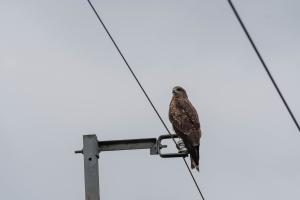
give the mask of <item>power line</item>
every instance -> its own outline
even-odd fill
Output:
[[[235,7],[231,0],[228,0],[228,2],[234,13],[239,22],[247,37],[252,46],[260,61],[265,70],[274,86],[282,101],[291,117],[297,128],[300,133],[300,127],[293,113],[285,99],[283,95],[275,81],[275,80],[272,75],[260,53],[257,48],[249,33],[246,28]]]
[[[113,38],[102,20],[98,13],[95,9],[93,5],[90,1],[91,0],[87,0],[92,9],[96,15],[102,26],[105,30],[115,47],[125,63],[127,67],[130,71],[132,75],[138,84],[140,88],[146,97],[151,106],[154,110],[157,116],[162,123],[166,130],[170,135],[172,135],[159,113],[154,105],[143,87],[135,74],[129,64],[121,51]],[[189,167],[184,157],[183,160],[191,176],[200,195],[203,200],[205,200],[203,195]],[[176,142],[175,142],[174,138],[172,138],[176,146],[177,146]]]

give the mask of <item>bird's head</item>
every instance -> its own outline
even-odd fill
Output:
[[[187,93],[186,93],[185,89],[180,86],[175,86],[172,90],[173,96],[176,97],[187,97]]]

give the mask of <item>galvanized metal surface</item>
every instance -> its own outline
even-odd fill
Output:
[[[125,150],[144,149],[153,149],[156,144],[156,138],[144,138],[142,139],[137,139],[119,140],[104,141],[100,141],[98,142],[99,150],[100,152],[105,151],[110,151]]]
[[[85,199],[88,200],[100,200],[99,181],[99,169],[98,164],[99,152],[97,136],[95,135],[84,135],[83,138],[83,145],[84,163],[84,167],[85,187]]]

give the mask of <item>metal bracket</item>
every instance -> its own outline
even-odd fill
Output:
[[[159,157],[166,158],[183,157],[187,157],[188,155],[188,153],[163,153],[161,152],[161,148],[156,149],[158,150],[158,154],[161,156]],[[166,145],[162,145],[161,142],[162,140],[169,139],[180,138],[176,135],[162,135],[158,137],[157,142],[157,146],[160,147],[165,148],[168,146]]]

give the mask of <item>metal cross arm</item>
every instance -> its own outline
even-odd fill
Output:
[[[176,135],[162,135],[157,138],[159,139],[153,138],[129,139],[123,140],[114,140],[102,141],[98,141],[96,135],[84,135],[83,138],[84,147],[83,150],[78,150],[74,152],[76,153],[80,153],[85,154],[85,149],[88,153],[88,148],[92,143],[95,147],[94,148],[97,153],[96,158],[99,158],[99,153],[106,151],[132,150],[141,149],[150,149],[150,155],[160,155],[160,157],[164,158],[181,157],[185,157],[188,155],[185,153],[162,153],[161,149],[166,148],[167,148],[167,145],[163,145],[162,142],[163,140],[170,139],[178,138],[178,136]]]
[[[141,139],[133,139],[121,140],[101,141],[98,142],[99,150],[99,152],[108,151],[128,150],[141,149],[150,149],[150,154],[155,154],[156,152],[156,138],[143,138]]]

